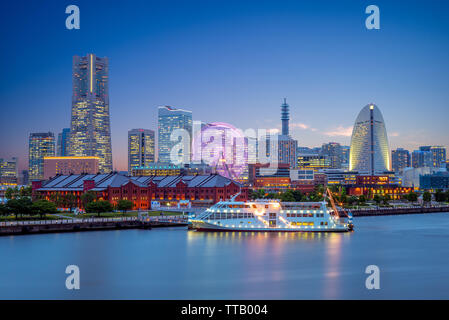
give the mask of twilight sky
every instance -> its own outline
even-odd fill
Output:
[[[20,170],[27,167],[27,141],[29,133],[51,131],[56,134],[70,125],[72,56],[90,53],[108,57],[110,62],[110,100],[114,169],[127,170],[127,130],[134,128],[156,129],[157,105],[170,105],[193,111],[194,120],[228,122],[239,128],[280,128],[280,105],[284,96],[291,107],[291,132],[301,146],[319,146],[324,142],[335,141],[349,145],[352,125],[359,111],[372,101],[381,109],[386,123],[391,148],[402,147],[412,149],[428,144],[449,146],[449,36],[448,1],[279,1],[214,0],[108,1],[31,1],[15,0],[0,3],[0,25],[2,45],[0,64],[2,75],[0,79],[0,157],[20,157]],[[71,4],[79,5],[81,15],[81,30],[65,29],[65,7]],[[373,3],[380,8],[380,30],[366,30],[365,25],[365,7]]]

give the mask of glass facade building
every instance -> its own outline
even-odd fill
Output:
[[[44,157],[51,157],[55,156],[55,138],[52,132],[46,133],[31,133],[29,137],[29,180],[38,180],[43,179],[44,175]]]
[[[172,141],[171,138],[172,133],[179,129],[183,129],[188,135],[188,141],[185,149],[180,150],[178,155],[184,159],[189,160],[186,163],[190,162],[190,150],[192,138],[192,112],[186,110],[178,109],[168,106],[160,106],[158,109],[158,162],[167,163],[171,163],[170,152],[174,146],[180,143],[181,138],[177,141]]]
[[[134,168],[148,167],[150,164],[155,162],[155,134],[153,130],[145,129],[133,129],[128,132],[128,173],[131,175]]]
[[[18,184],[18,159],[14,157],[8,160],[6,159],[0,159],[0,185],[14,185]]]
[[[68,156],[69,152],[69,148],[70,132],[70,128],[64,128],[61,133],[58,134],[57,147],[56,155],[60,157]]]
[[[382,174],[383,172],[391,170],[390,155],[387,133],[382,114],[377,106],[373,104],[368,104],[360,112],[355,122],[351,139],[349,169],[351,171],[357,171],[361,174],[367,174],[371,175]]]
[[[402,148],[397,148],[396,150],[392,150],[392,169],[397,173],[403,171],[404,168],[410,167],[411,163],[411,157],[409,151]]]
[[[73,73],[72,77],[73,83],[69,156],[94,156],[100,158],[99,169],[101,173],[108,173],[112,171],[112,153],[110,127],[109,96],[108,91],[108,59],[98,57],[93,54],[89,54],[83,57],[77,56],[73,56]]]

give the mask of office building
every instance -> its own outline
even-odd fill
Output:
[[[330,164],[330,168],[335,169],[340,169],[342,166],[342,148],[340,144],[335,142],[330,142],[322,145],[321,154],[326,156],[329,160]]]
[[[433,164],[433,155],[431,151],[418,150],[414,150],[412,153],[412,167],[415,168],[430,167],[434,167]]]
[[[392,150],[392,170],[396,172],[397,173],[401,172],[404,168],[410,167],[411,163],[411,158],[410,153],[409,151],[402,148],[397,148],[396,150]]]
[[[56,156],[63,157],[68,156],[69,152],[70,134],[70,128],[64,128],[61,133],[58,134],[57,145]]]
[[[190,152],[192,135],[192,112],[187,110],[179,109],[169,106],[160,106],[158,109],[158,162],[169,163],[174,162],[171,158],[171,154],[172,148],[180,143],[182,138],[183,145],[174,156],[181,160],[182,163],[189,163],[191,156]],[[179,139],[172,142],[172,135]]]
[[[146,167],[155,162],[155,136],[154,131],[147,129],[133,129],[128,132],[128,173],[131,174],[133,169],[137,168]]]
[[[86,157],[44,157],[44,180],[48,179],[57,175],[82,174],[95,174],[99,173],[99,165],[100,159],[97,157],[84,156]]]
[[[29,167],[28,165],[29,179],[32,180],[38,180],[44,178],[44,157],[51,157],[55,156],[55,138],[53,132],[49,132],[45,133],[31,133],[29,137]]]
[[[0,158],[0,185],[17,185],[18,183],[18,158],[14,157],[10,159],[4,159]]]
[[[112,162],[112,154],[110,124],[109,93],[108,94],[109,82],[108,68],[109,68],[108,58],[100,58],[93,54],[89,54],[83,57],[73,56],[73,63],[72,77],[73,85],[70,136],[69,156],[91,156],[100,158],[99,168],[100,172],[105,173],[111,172],[113,167]]]
[[[353,171],[357,171],[361,174],[366,174],[371,175],[382,174],[387,171],[391,170],[390,157],[390,151],[388,143],[387,133],[383,117],[379,108],[373,104],[367,104],[360,112],[355,122],[351,139],[350,151],[349,170]]]

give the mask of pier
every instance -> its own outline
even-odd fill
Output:
[[[354,217],[363,216],[380,216],[393,215],[416,214],[430,213],[445,212],[449,212],[449,206],[411,206],[407,207],[400,207],[392,208],[388,207],[384,208],[381,207],[377,208],[365,208],[353,209],[347,210],[352,213]]]
[[[60,232],[69,232],[92,231],[104,230],[125,229],[148,229],[160,227],[170,227],[187,226],[188,217],[184,216],[150,216],[145,218],[139,217],[100,218],[95,218],[46,220],[24,221],[16,221],[0,222],[0,236],[5,235],[17,235]]]

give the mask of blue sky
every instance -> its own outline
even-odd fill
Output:
[[[156,130],[157,105],[169,105],[191,110],[195,120],[228,122],[239,128],[280,128],[280,104],[285,96],[291,107],[292,134],[302,146],[320,146],[323,142],[336,141],[349,145],[351,128],[360,108],[373,101],[383,112],[391,147],[415,148],[420,145],[431,144],[449,146],[448,108],[449,94],[449,36],[448,1],[223,1],[219,0],[199,1],[17,1],[1,2],[0,32],[2,40],[0,94],[1,117],[0,124],[0,157],[19,156],[22,169],[27,166],[27,140],[29,132],[46,131],[57,132],[70,125],[72,56],[90,53],[108,57],[110,61],[110,101],[114,167],[119,170],[126,169],[128,129],[141,127]],[[79,5],[81,13],[81,30],[65,29],[65,7],[71,4]],[[375,3],[380,9],[380,30],[366,30],[365,25],[365,7]]]

